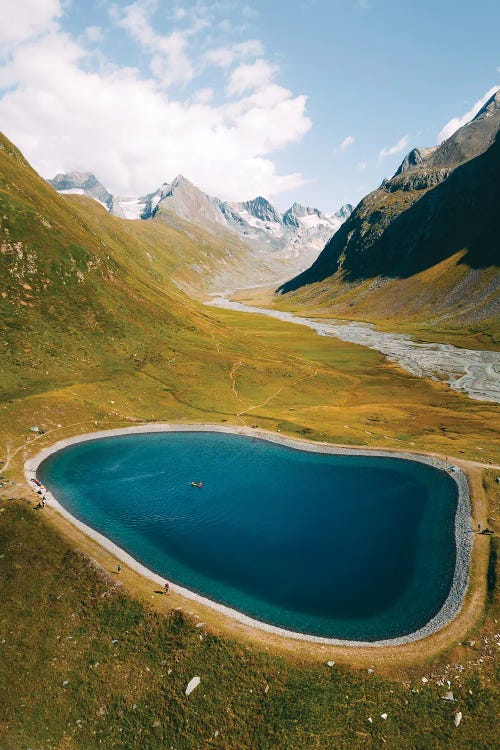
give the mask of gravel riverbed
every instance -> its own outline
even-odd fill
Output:
[[[254,307],[230,300],[225,295],[213,297],[209,304],[218,307],[273,317],[285,322],[306,326],[315,331],[318,335],[335,337],[344,341],[365,346],[380,352],[412,374],[421,377],[427,377],[448,383],[451,388],[464,393],[472,399],[500,403],[500,352],[460,348],[449,344],[416,342],[409,335],[383,332],[378,331],[370,324],[351,321],[320,321],[277,310]]]

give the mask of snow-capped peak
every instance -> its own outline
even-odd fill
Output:
[[[249,214],[262,221],[281,223],[281,217],[272,204],[266,199],[261,196],[259,196],[251,200],[243,202],[242,206]]]
[[[174,215],[218,234],[222,229],[237,235],[249,246],[266,257],[270,254],[303,269],[310,264],[352,211],[352,206],[346,204],[332,216],[327,216],[318,209],[305,206],[297,202],[281,215],[267,199],[261,196],[244,202],[224,202],[203,192],[180,173],[172,182],[165,182],[152,193],[136,198],[112,197],[91,173],[71,173],[67,175],[58,175],[50,182],[57,190],[84,193],[101,201],[113,214],[127,219],[146,220],[156,216],[168,223],[175,221]]]

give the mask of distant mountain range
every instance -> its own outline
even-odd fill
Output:
[[[176,226],[176,216],[217,235],[223,230],[235,234],[260,255],[273,255],[275,260],[289,261],[289,268],[304,268],[312,262],[328,241],[352,212],[352,205],[346,204],[330,217],[315,208],[304,207],[296,202],[282,214],[266,199],[261,196],[245,202],[226,202],[206,194],[181,175],[177,176],[171,183],[165,183],[152,193],[136,198],[125,198],[111,195],[92,173],[71,172],[67,174],[59,174],[48,182],[60,193],[85,195],[98,201],[111,213],[121,218],[146,220],[154,218]]]
[[[456,322],[498,321],[499,298],[500,230],[500,90],[484,106],[474,118],[437,147],[410,151],[392,178],[364,198],[329,242],[311,267],[279,288],[280,293],[296,292],[295,297],[301,304],[325,306],[341,315],[372,319],[401,315]]]

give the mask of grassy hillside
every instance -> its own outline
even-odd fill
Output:
[[[2,665],[0,672],[0,747],[10,750],[31,747],[64,750],[94,750],[101,747],[146,750],[156,748],[242,750],[304,750],[374,748],[435,750],[448,747],[490,750],[496,743],[497,699],[491,628],[484,625],[472,633],[474,647],[455,647],[447,658],[384,678],[377,668],[374,673],[283,657],[209,633],[185,612],[164,613],[166,597],[156,594],[154,585],[143,595],[148,604],[132,599],[116,574],[110,573],[72,549],[28,505],[0,501],[0,595],[2,603],[0,630]],[[456,703],[443,702],[444,680],[451,678]],[[202,683],[187,699],[184,692],[188,681],[197,674]],[[489,618],[500,615],[498,603],[492,600],[488,606]],[[463,722],[457,730],[452,722],[456,710],[462,710]]]
[[[157,595],[144,582],[136,584],[126,569],[118,582],[115,562],[97,549],[90,553],[100,564],[75,551],[80,542],[58,523],[56,514],[35,511],[21,475],[25,459],[44,446],[71,434],[147,421],[201,421],[254,424],[293,435],[350,444],[431,450],[499,464],[498,411],[492,404],[474,402],[438,383],[412,377],[371,350],[314,335],[313,331],[267,318],[204,307],[181,292],[172,279],[190,281],[199,246],[179,231],[149,222],[128,222],[114,218],[91,200],[59,196],[32,170],[12,144],[5,140],[0,143],[0,347],[0,726],[0,747],[12,750],[28,747],[66,749],[108,747],[247,748],[402,747],[433,747],[492,747],[496,693],[491,646],[498,610],[494,583],[495,563],[490,564],[490,600],[483,620],[472,633],[474,649],[451,643],[447,651],[418,666],[388,666],[384,674],[325,666],[323,658],[305,662],[293,651],[286,656],[208,628],[200,631],[188,615],[167,611],[171,600]],[[452,722],[455,707],[442,702],[440,680],[451,678],[465,720],[457,731]],[[498,517],[496,472],[485,478],[492,515]],[[195,673],[202,677],[202,686],[187,700],[182,690]]]

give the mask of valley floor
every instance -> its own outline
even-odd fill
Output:
[[[225,295],[214,296],[211,304],[222,308],[274,317],[281,321],[307,326],[322,336],[332,336],[347,342],[362,345],[380,352],[410,373],[420,377],[427,377],[447,383],[454,389],[462,392],[475,399],[500,403],[500,352],[484,350],[473,350],[431,341],[427,342],[415,341],[409,334],[399,333],[391,333],[377,330],[374,325],[357,321],[331,320],[304,317],[285,311],[269,308],[252,306],[229,298]]]
[[[484,501],[478,517],[498,531],[500,492],[496,471],[482,466],[500,464],[497,406],[488,402],[474,401],[439,382],[413,376],[369,348],[315,334],[310,329],[266,317],[207,307],[207,338],[192,345],[187,334],[168,358],[145,357],[133,370],[102,367],[99,377],[75,375],[71,382],[51,387],[25,369],[1,404],[0,437],[4,463],[0,465],[0,645],[3,663],[0,675],[0,745],[10,748],[180,748],[210,747],[259,750],[275,748],[441,748],[494,747],[498,695],[494,672],[499,610],[496,585],[498,538],[476,537],[482,563],[475,571],[470,600],[473,613],[464,628],[447,634],[431,656],[424,640],[414,655],[395,650],[389,659],[383,652],[360,654],[357,665],[346,653],[334,656],[335,666],[327,667],[328,653],[313,654],[306,646],[287,646],[266,638],[250,638],[244,627],[208,619],[181,598],[160,596],[152,585],[125,567],[118,580],[115,559],[52,511],[36,511],[22,474],[25,459],[58,440],[84,432],[155,421],[204,422],[258,427],[296,437],[349,445],[425,451],[477,463],[471,478]],[[201,675],[201,686],[187,699],[184,692],[188,680]],[[452,722],[457,709],[464,717],[458,730]],[[454,702],[442,700],[450,680]]]

